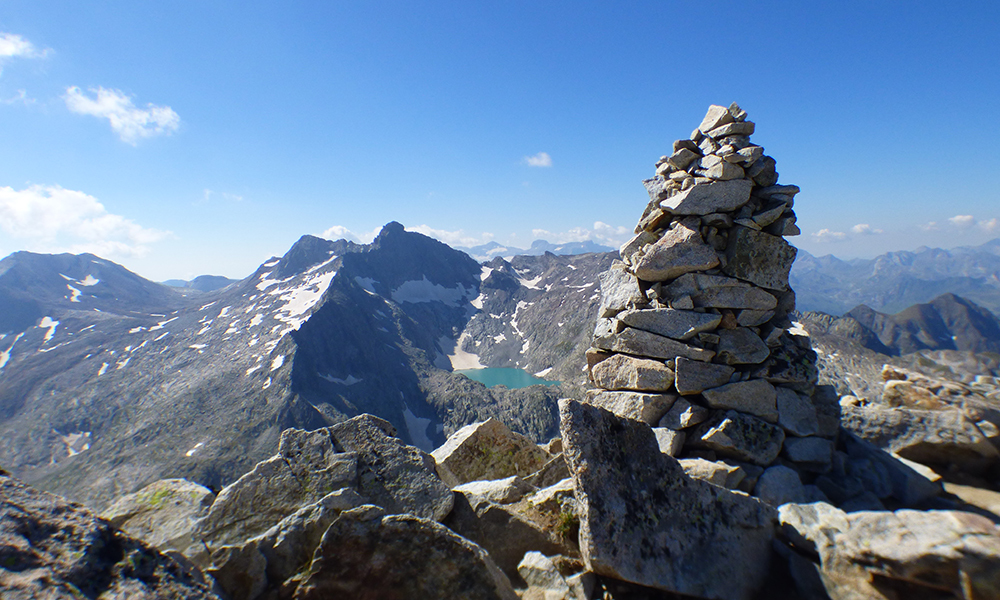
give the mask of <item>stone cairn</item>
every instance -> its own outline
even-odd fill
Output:
[[[839,421],[838,396],[817,387],[816,356],[806,335],[789,321],[796,301],[787,279],[797,250],[782,237],[800,234],[792,207],[798,186],[777,184],[776,161],[749,140],[755,126],[736,103],[727,108],[713,105],[690,138],[673,142],[673,154],[659,158],[655,176],[643,182],[651,198],[631,239],[620,248],[620,259],[601,275],[602,302],[591,349],[587,353],[590,380],[598,389],[588,391],[587,402],[653,426],[662,452],[678,458],[689,474],[776,501],[825,499],[815,485],[802,485],[830,468]]]

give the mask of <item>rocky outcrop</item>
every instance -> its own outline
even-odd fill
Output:
[[[194,542],[193,534],[198,520],[204,515],[215,499],[215,495],[208,488],[183,479],[168,479],[155,482],[134,493],[123,496],[100,515],[122,530],[162,550],[172,549],[183,552]]]
[[[621,418],[608,411],[571,400],[561,400],[560,413],[564,447],[580,509],[580,547],[586,567],[594,573],[663,590],[709,598],[751,598],[767,576],[776,511],[760,501],[688,476],[676,460],[660,452],[652,429],[638,421]]]
[[[786,504],[780,508],[783,538],[795,555],[792,562],[798,579],[804,581],[817,571],[827,594],[833,600],[917,598],[994,598],[1000,596],[1000,528],[986,518],[966,512],[900,510],[893,512],[868,512],[846,513],[824,503],[806,505]],[[817,564],[802,557],[813,557]]]
[[[51,494],[38,491],[5,474],[0,475],[0,596],[14,600],[34,598],[81,598],[190,599],[219,600],[198,570],[161,553],[150,546],[118,530],[107,521],[99,518],[83,507]]]
[[[512,431],[495,418],[484,422],[468,425],[449,437],[445,444],[431,453],[439,475],[446,484],[455,486],[472,481],[504,478],[515,475],[525,477],[537,471],[550,458],[547,453],[525,437]]]
[[[363,506],[343,513],[325,532],[311,564],[294,596],[295,600],[318,600],[335,597],[364,598],[467,598],[471,600],[518,600],[508,580],[491,559],[481,548],[433,521],[408,515],[386,515],[385,511],[376,506]]]

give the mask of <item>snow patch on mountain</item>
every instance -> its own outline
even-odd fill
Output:
[[[52,319],[48,316],[42,318],[38,325],[39,328],[48,329],[48,332],[44,335],[43,343],[46,343],[50,341],[54,335],[59,322]]]
[[[430,282],[424,274],[423,279],[406,281],[390,294],[394,302],[401,304],[407,302],[411,303],[432,302],[437,301],[453,307],[458,307],[469,296],[475,293],[475,288],[471,287],[467,288],[459,284],[453,288],[449,288]]]
[[[464,341],[470,337],[468,332],[463,332],[457,340],[453,340],[445,336],[439,339],[439,346],[446,352],[437,356],[434,363],[440,368],[457,370],[485,368],[476,354],[464,351],[462,348]]]

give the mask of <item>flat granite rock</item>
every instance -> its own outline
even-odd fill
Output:
[[[99,516],[109,520],[113,525],[146,542],[163,550],[171,549],[183,552],[195,541],[192,536],[197,520],[206,513],[216,496],[208,488],[184,479],[164,479],[152,483],[134,493],[123,496]]]
[[[722,212],[731,212],[743,206],[749,200],[752,184],[749,180],[741,179],[730,180],[696,185],[671,197],[661,200],[660,207],[676,215],[703,215]]]
[[[722,413],[718,413],[714,418],[699,425],[688,438],[688,446],[693,448],[711,450],[721,456],[751,463],[760,466],[768,466],[776,459],[780,452],[785,438],[784,431],[780,428],[755,417],[732,410]]]
[[[689,272],[706,270],[719,265],[719,258],[714,249],[703,241],[697,227],[679,221],[655,243],[646,247],[645,252],[634,261],[634,272],[639,279],[652,282],[668,280]]]
[[[706,362],[711,361],[716,352],[692,346],[670,338],[634,328],[626,328],[620,332],[594,338],[593,346],[603,350],[653,358],[672,359],[678,356]]]
[[[674,380],[674,372],[662,362],[619,354],[615,354],[608,358],[603,360],[592,367],[591,372],[594,384],[599,387],[606,390],[626,390],[660,392],[671,391]]]
[[[540,469],[550,458],[548,454],[525,436],[511,431],[508,427],[498,420],[491,418],[486,421],[467,425],[451,435],[445,443],[431,454],[436,465],[437,472],[446,485],[454,487],[473,481],[502,479],[513,476],[526,477]]]
[[[599,274],[601,286],[601,296],[600,317],[610,317],[630,306],[634,306],[638,304],[645,304],[647,300],[640,289],[636,277],[622,268],[612,268]]]
[[[704,390],[702,394],[708,407],[719,409],[731,409],[756,416],[770,423],[776,423],[778,419],[778,413],[776,405],[776,392],[774,386],[764,380],[751,380],[732,383],[711,389]]]
[[[727,263],[722,269],[726,274],[768,289],[783,291],[788,289],[788,275],[798,250],[782,238],[749,228],[735,225],[730,231],[726,253]]]
[[[687,340],[702,332],[714,330],[719,324],[722,317],[716,314],[664,308],[654,309],[635,309],[625,311],[617,315],[617,320],[626,326],[682,341]]]
[[[709,388],[715,388],[727,384],[735,371],[733,367],[691,360],[679,356],[675,363],[675,385],[678,392],[683,395],[697,394]]]
[[[588,394],[587,403],[610,411],[621,417],[638,420],[655,426],[663,416],[671,407],[678,397],[673,394],[652,394],[628,391],[602,391],[596,394]]]
[[[687,476],[677,460],[660,453],[653,432],[646,425],[617,417],[610,412],[565,398],[559,404],[564,448],[573,478],[577,501],[581,505],[580,546],[587,569],[598,574],[662,590],[702,597],[740,600],[752,598],[767,576],[777,512],[757,500]]]

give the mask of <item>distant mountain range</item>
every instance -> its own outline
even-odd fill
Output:
[[[116,264],[90,255],[40,255],[20,251],[0,261],[0,465],[24,480],[98,507],[117,495],[163,477],[185,477],[217,489],[276,451],[279,432],[289,427],[315,428],[367,412],[390,420],[406,441],[430,450],[463,425],[494,416],[540,442],[557,435],[556,399],[578,393],[600,294],[597,275],[610,265],[612,254],[518,256],[509,262],[499,257],[484,265],[443,244],[390,222],[369,246],[304,236],[283,256],[269,259],[249,277],[219,289],[193,294],[146,280]],[[565,384],[518,389],[488,388],[451,370],[482,365],[520,368]]]
[[[842,260],[830,255],[815,257],[800,249],[791,271],[790,282],[796,292],[798,309],[804,311],[819,311],[839,316],[862,304],[878,311],[895,313],[917,303],[925,303],[942,294],[952,293],[972,301],[996,314],[1000,314],[1000,237],[979,246],[955,248],[950,250],[923,248],[912,251],[891,252],[871,259]]]
[[[197,277],[190,281],[173,279],[162,282],[166,286],[198,292],[208,292],[223,288],[229,285],[239,282],[239,280],[230,279],[222,276],[203,275]]]
[[[539,256],[547,252],[557,255],[575,255],[589,253],[618,252],[615,248],[602,245],[590,240],[578,242],[571,242],[560,244],[553,244],[544,240],[535,240],[528,249],[523,249],[493,242],[473,247],[462,247],[456,246],[455,249],[464,252],[476,260],[482,262],[487,262],[497,257],[530,256]]]

